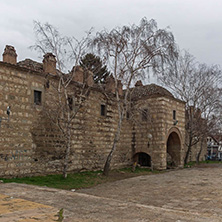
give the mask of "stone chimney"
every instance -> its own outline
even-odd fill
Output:
[[[105,90],[109,92],[115,93],[115,81],[113,76],[112,75],[108,77],[107,76],[106,81]]]
[[[195,118],[199,119],[200,117],[201,119],[201,111],[198,107],[195,113]]]
[[[56,60],[55,56],[51,53],[48,53],[44,55],[43,64],[43,71],[46,73],[50,73],[56,75]]]
[[[88,86],[93,86],[94,84],[93,73],[91,71],[87,71],[86,76],[86,82]]]
[[[5,50],[4,48],[3,58],[3,62],[9,63],[12,64],[17,64],[17,55],[14,47],[9,45],[6,45]]]
[[[136,86],[134,87],[143,86],[143,84],[141,80],[138,80],[135,85]]]
[[[72,69],[71,73],[72,71],[72,73],[75,72],[74,75],[73,80],[80,83],[83,83],[84,79],[84,72],[82,67],[80,66],[74,66]]]

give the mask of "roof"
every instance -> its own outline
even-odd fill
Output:
[[[137,86],[131,89],[131,98],[132,100],[136,100],[140,99],[145,98],[148,96],[165,96],[174,98],[174,96],[166,89],[162,87],[155,84],[148,84],[150,85],[138,86]]]
[[[34,61],[30,59],[27,59],[23,60],[17,63],[18,66],[23,68],[27,68],[27,69],[41,73],[44,73],[43,68],[43,63],[41,63]],[[56,68],[57,74],[65,74],[63,73],[57,69]]]
[[[30,59],[26,59],[24,60],[23,60],[17,63],[17,65],[21,66],[19,67],[24,67],[34,71],[41,72],[43,72],[43,64],[32,60]]]

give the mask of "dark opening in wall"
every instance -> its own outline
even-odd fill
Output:
[[[101,116],[106,116],[106,105],[101,104]]]
[[[176,110],[173,110],[173,120],[176,120]]]
[[[73,110],[73,98],[69,96],[68,99],[68,103],[70,111],[71,110]]]
[[[34,104],[39,105],[41,105],[42,101],[42,92],[37,90],[34,90]]]
[[[130,118],[130,114],[127,110],[126,115],[126,119],[129,120]]]
[[[148,117],[148,110],[147,109],[143,109],[142,112],[142,121],[147,121]]]

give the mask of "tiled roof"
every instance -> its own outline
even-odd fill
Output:
[[[43,72],[43,64],[32,60],[30,59],[25,59],[25,60],[18,62],[17,65],[21,66],[19,67],[24,67],[34,71],[41,72]]]
[[[134,100],[141,99],[148,96],[158,95],[161,96],[169,96],[174,98],[172,94],[166,89],[162,87],[155,84],[148,84],[150,85],[138,86],[137,86],[131,89],[131,99]]]

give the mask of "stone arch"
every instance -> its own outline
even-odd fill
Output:
[[[181,158],[182,140],[181,135],[179,130],[175,127],[174,127],[169,130],[169,131],[166,143],[167,151],[166,149],[167,154],[167,158],[166,159],[168,166],[180,166],[181,164]]]
[[[151,167],[152,163],[152,160],[150,155],[144,152],[137,152],[133,157],[134,162],[137,162],[140,166],[144,166]]]

